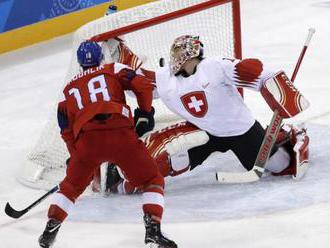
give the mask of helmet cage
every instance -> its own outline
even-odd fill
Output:
[[[203,44],[199,41],[199,36],[184,35],[179,37],[175,39],[171,47],[170,54],[170,67],[171,71],[173,74],[177,74],[182,68],[183,64],[190,59],[201,56],[203,54],[202,51]]]

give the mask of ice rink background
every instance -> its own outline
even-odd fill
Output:
[[[311,108],[290,122],[305,122],[311,139],[310,150],[310,169],[303,180],[296,182],[287,177],[278,178],[266,177],[259,182],[250,184],[220,185],[215,181],[214,173],[215,169],[242,171],[237,161],[228,154],[211,156],[204,165],[180,177],[167,179],[166,196],[166,207],[163,224],[164,231],[182,247],[196,248],[205,247],[212,248],[223,247],[227,248],[296,247],[302,248],[319,247],[324,248],[330,246],[330,167],[329,159],[330,139],[330,88],[329,75],[330,61],[329,32],[330,14],[330,1],[301,0],[279,1],[263,0],[241,0],[243,44],[243,57],[258,57],[272,66],[283,69],[290,75],[293,70],[309,28],[314,27],[316,31],[296,81],[297,86],[311,102]],[[17,209],[23,208],[42,195],[45,191],[28,189],[17,182],[16,177],[27,154],[39,137],[41,131],[48,119],[61,87],[71,57],[71,36],[67,36],[38,45],[0,56],[0,169],[0,246],[6,248],[37,247],[37,239],[43,230],[45,225],[48,200],[37,207],[20,220],[13,220],[6,216],[2,210],[8,200]],[[141,201],[140,196],[114,196],[107,198],[87,192],[80,199],[67,222],[62,226],[55,247],[61,248],[76,247],[114,248],[143,247],[144,229],[142,224]],[[246,102],[257,118],[265,125],[270,121],[271,113],[258,93],[246,91]]]

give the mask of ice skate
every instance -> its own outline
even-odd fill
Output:
[[[167,238],[162,234],[160,226],[160,223],[158,223],[153,220],[152,219],[150,215],[145,215],[144,217],[145,229],[146,227],[145,244],[150,248],[177,248],[177,246],[175,242]]]
[[[57,220],[53,219],[50,219],[47,223],[45,229],[43,233],[39,238],[39,243],[40,247],[47,248],[48,248],[52,247],[59,229],[61,225],[61,222]]]

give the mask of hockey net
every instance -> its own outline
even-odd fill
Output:
[[[76,50],[81,42],[92,38],[97,41],[113,38],[119,36],[123,37],[127,46],[142,59],[144,68],[154,70],[159,67],[159,59],[163,58],[169,62],[169,48],[175,38],[185,34],[199,35],[204,45],[205,56],[220,56],[241,58],[241,44],[240,21],[239,0],[161,0],[133,8],[100,18],[83,26],[74,33],[71,64],[66,76],[66,83],[79,72],[79,66],[76,61]],[[65,175],[66,160],[69,156],[66,147],[59,134],[56,117],[56,108],[54,108],[50,119],[33,150],[28,155],[27,160],[19,176],[19,181],[30,187],[48,189],[62,180]],[[169,122],[175,118],[171,113],[158,99],[153,102],[156,112],[155,117],[156,123]],[[133,110],[136,106],[135,99],[128,98],[128,103]],[[112,62],[105,49],[105,62]]]

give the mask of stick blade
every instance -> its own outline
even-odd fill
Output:
[[[243,183],[248,183],[255,182],[259,180],[262,174],[259,173],[253,169],[247,172],[240,173],[236,172],[216,172],[216,180],[221,184]]]
[[[17,219],[19,218],[27,212],[28,211],[22,210],[23,211],[18,211],[12,208],[10,204],[7,201],[5,208],[5,213],[10,217]]]

